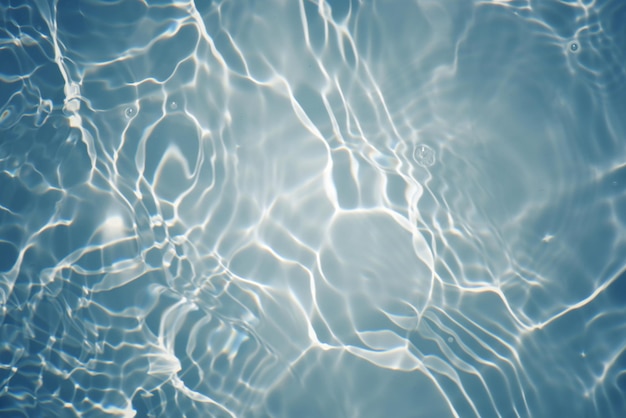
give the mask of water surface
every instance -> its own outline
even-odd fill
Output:
[[[336,1],[97,1],[4,0],[0,7],[0,408],[2,416],[373,417],[620,417],[626,415],[626,99],[626,5],[619,1]]]

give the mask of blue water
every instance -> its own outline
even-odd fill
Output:
[[[626,417],[626,1],[244,0],[202,1],[0,0],[0,417]]]

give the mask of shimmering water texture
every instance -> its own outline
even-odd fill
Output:
[[[3,0],[0,17],[0,415],[10,417],[612,417],[626,417],[626,31],[625,1],[246,1],[29,1]]]

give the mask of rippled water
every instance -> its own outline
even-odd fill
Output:
[[[0,13],[0,415],[10,417],[132,416],[177,417],[626,417],[626,3],[619,1],[400,1],[339,0],[105,1],[3,0]]]

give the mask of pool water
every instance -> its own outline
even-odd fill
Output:
[[[626,417],[626,99],[626,3],[621,1],[247,0],[202,1],[6,0],[0,2],[0,416],[14,417]]]

